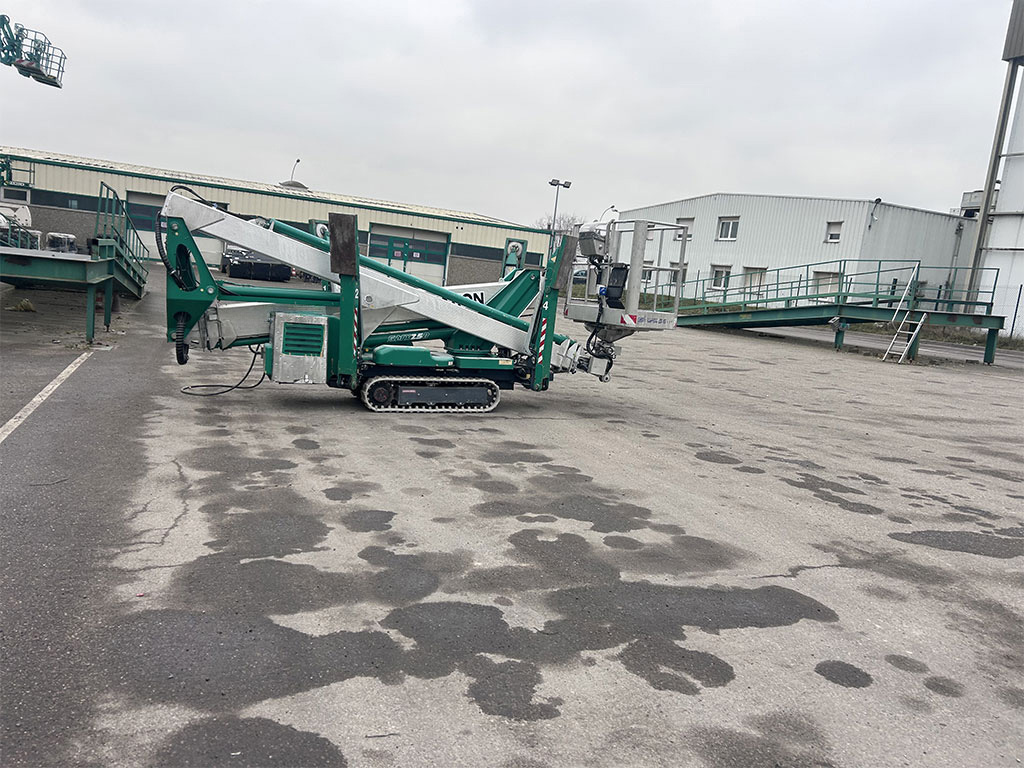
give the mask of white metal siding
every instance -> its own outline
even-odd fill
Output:
[[[836,200],[727,194],[715,194],[671,203],[626,211],[621,214],[622,219],[646,219],[675,223],[678,218],[693,219],[692,238],[687,244],[688,280],[709,276],[709,265],[731,265],[733,274],[741,273],[744,267],[773,269],[808,263],[859,258],[867,204],[863,201]],[[739,227],[736,241],[717,240],[719,219],[723,217],[739,217]],[[826,242],[827,223],[831,221],[843,221],[840,242]],[[649,259],[657,254],[657,239],[648,243]],[[661,266],[668,266],[668,260],[663,253]]]
[[[249,192],[208,185],[186,178],[176,182],[97,169],[70,167],[25,159],[18,163],[34,165],[35,172],[34,187],[75,195],[96,196],[101,181],[107,183],[125,201],[128,191],[164,196],[175,183],[184,183],[206,199],[227,204],[230,212],[304,223],[310,219],[327,219],[329,212],[349,213],[357,216],[360,229],[367,230],[371,224],[383,224],[406,228],[451,232],[453,242],[503,249],[507,238],[525,239],[531,253],[547,253],[548,237],[544,233],[529,232],[513,225],[474,223],[475,214],[468,214],[466,221],[456,221],[423,213],[372,209],[339,202],[322,202],[273,194],[270,190]],[[13,155],[19,156],[18,149],[1,148]],[[454,218],[460,212],[451,212]]]
[[[882,203],[876,206],[872,201],[729,194],[714,194],[622,212],[622,219],[646,219],[674,223],[681,218],[693,218],[693,238],[686,246],[687,280],[710,277],[712,265],[731,267],[732,275],[739,275],[747,268],[776,269],[807,264],[840,260],[888,260],[905,259],[920,260],[924,266],[950,267],[959,241],[959,266],[969,265],[968,252],[976,223],[959,217]],[[736,241],[718,241],[718,222],[722,217],[739,217],[739,230]],[[828,222],[842,222],[840,241],[827,241]],[[653,259],[657,252],[657,238],[648,243],[648,258]],[[668,266],[669,259],[662,255],[662,266]],[[963,230],[958,241],[957,227]]]
[[[923,266],[947,268],[954,265],[954,251],[958,253],[956,266],[970,266],[969,247],[973,241],[976,222],[951,215],[906,208],[882,203],[875,210],[870,230],[865,229],[861,258],[895,260],[904,259],[919,260]],[[958,243],[957,230],[959,226],[963,231]]]

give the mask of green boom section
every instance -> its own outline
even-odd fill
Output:
[[[565,236],[558,249],[548,258],[545,266],[543,287],[532,330],[531,349],[536,359],[530,382],[530,388],[535,391],[546,389],[551,376],[551,356],[555,338],[554,332],[560,287],[559,282],[560,268],[568,252],[575,254],[577,241],[575,237]]]
[[[411,286],[475,311],[482,315],[507,324],[525,332],[529,327],[528,322],[487,305],[468,298],[416,276],[386,265],[367,256],[359,255],[359,266],[391,277],[407,285]],[[272,230],[302,242],[325,252],[329,252],[330,244],[328,240],[321,239],[287,224],[272,220],[271,225]]]
[[[481,303],[426,280],[386,265],[367,256],[359,255],[359,266],[390,276],[399,281],[478,312],[485,316],[505,323],[520,330],[529,330],[529,323],[510,311],[504,311],[496,306]],[[329,252],[330,242],[304,231],[272,219],[270,225],[273,231],[304,243],[325,252]],[[568,337],[557,335],[553,337],[556,343],[562,343]],[[519,290],[526,291],[526,286],[520,286]]]

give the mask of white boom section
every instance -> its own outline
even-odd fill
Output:
[[[395,278],[364,267],[360,272],[361,330],[364,338],[385,322],[398,322],[422,318],[436,321],[520,353],[529,353],[529,333],[419,288],[406,284]],[[181,218],[191,232],[200,232],[255,252],[332,283],[339,283],[338,276],[330,271],[330,255],[316,248],[173,192],[166,197],[162,211],[162,216]],[[500,282],[453,288],[458,294],[470,288],[476,301],[482,293],[484,303],[508,283]],[[230,314],[229,305],[223,304],[218,308],[221,315]]]

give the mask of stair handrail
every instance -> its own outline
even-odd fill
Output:
[[[920,267],[920,262],[916,262],[911,276],[908,281],[897,307],[890,322],[895,322],[897,316],[901,310],[910,290],[912,286],[915,286]],[[909,314],[909,306],[906,313]]]

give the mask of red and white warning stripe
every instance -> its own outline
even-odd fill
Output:
[[[539,344],[538,365],[543,364],[546,337],[547,319],[543,317],[541,324],[539,340]]]
[[[635,327],[637,324],[637,315],[632,315],[624,314],[620,316],[620,324],[630,327]]]
[[[359,339],[359,326],[358,301],[354,307],[353,334],[353,352],[354,362],[358,365],[359,357],[358,351]]]

